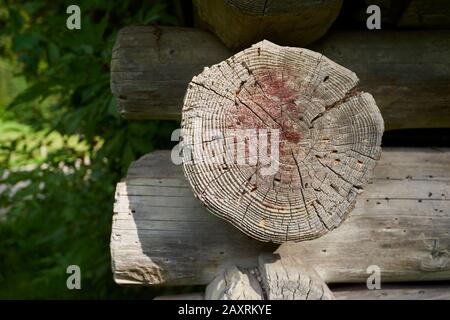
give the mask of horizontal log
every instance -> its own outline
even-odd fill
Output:
[[[235,266],[227,268],[223,273],[218,275],[206,288],[204,298],[207,300],[334,300],[335,298],[330,290],[314,269],[302,262],[300,258],[296,256],[284,256],[281,260],[279,256],[271,254],[264,254],[258,257],[259,264],[257,268],[243,270]]]
[[[445,283],[425,284],[392,284],[382,285],[381,289],[377,290],[368,290],[366,286],[360,285],[345,285],[333,288],[332,291],[337,300],[450,300],[450,284],[443,282]]]
[[[355,72],[360,80],[360,88],[373,95],[381,111],[387,130],[403,128],[441,128],[450,126],[450,31],[428,32],[417,31],[399,32],[383,31],[381,32],[342,32],[330,34],[310,48],[323,54],[331,59]],[[213,36],[197,29],[179,28],[128,27],[121,30],[116,42],[111,63],[111,88],[116,98],[120,113],[127,119],[180,119],[183,100],[189,81],[207,66],[220,62],[232,54]]]
[[[404,284],[391,284],[383,285],[381,289],[377,290],[368,290],[366,286],[362,285],[356,285],[348,284],[337,287],[331,287],[332,292],[337,300],[450,300],[450,284],[446,283],[426,284],[412,284],[406,283]],[[155,300],[204,300],[204,293],[200,292],[178,295],[159,296],[153,299]]]
[[[210,30],[216,34],[228,48],[242,49],[262,40],[278,41],[280,45],[293,45],[304,46],[321,38],[328,30],[339,14],[343,0],[330,0],[320,1],[310,0],[278,1],[256,0],[193,0],[196,24]]]
[[[403,12],[398,22],[398,27],[409,28],[424,29],[428,28],[441,29],[448,29],[450,26],[450,17],[448,13],[450,12],[450,2],[447,0],[410,0],[407,7]]]
[[[117,185],[111,240],[112,266],[115,281],[119,284],[153,284],[176,285],[207,284],[224,269],[232,265],[244,268],[251,268],[257,265],[257,256],[263,253],[276,253],[282,255],[300,255],[303,261],[314,267],[326,283],[347,282],[365,282],[368,276],[366,269],[374,264],[381,268],[381,282],[443,280],[450,280],[450,149],[383,149],[382,156],[374,171],[373,181],[359,197],[349,218],[337,229],[318,239],[300,243],[289,242],[279,246],[254,240],[246,236],[224,221],[206,212],[201,204],[193,195],[180,167],[171,163],[169,150],[154,152],[133,163],[125,180]]]

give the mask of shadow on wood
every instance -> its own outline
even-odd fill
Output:
[[[282,255],[299,255],[305,262],[314,267],[325,282],[365,282],[368,276],[366,267],[377,264],[381,270],[381,282],[440,280],[450,280],[450,151],[446,149],[384,149],[374,173],[373,181],[359,198],[348,220],[341,227],[318,239],[301,243],[285,243],[279,247],[251,239],[240,232],[224,221],[207,213],[201,204],[193,195],[180,167],[172,164],[169,151],[154,152],[133,163],[125,180],[117,185],[111,240],[112,264],[115,281],[120,284],[159,284],[176,285],[207,284],[228,266],[255,267],[259,254],[276,252]]]

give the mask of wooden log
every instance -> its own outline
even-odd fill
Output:
[[[183,175],[181,167],[172,164],[169,151],[154,152],[133,163],[125,180],[117,185],[111,240],[112,266],[115,281],[120,284],[154,284],[177,285],[208,284],[223,270],[232,265],[244,268],[257,267],[257,257],[263,253],[277,253],[281,255],[299,255],[303,261],[314,267],[323,280],[328,283],[345,282],[366,282],[368,275],[366,271],[371,264],[381,268],[381,282],[443,280],[450,280],[450,149],[383,149],[382,156],[375,169],[373,181],[360,196],[351,215],[339,228],[318,239],[301,243],[286,243],[280,246],[256,241],[244,235],[229,224],[207,213],[201,203],[195,199]]]
[[[338,32],[330,34],[327,38],[315,44],[314,49],[336,62],[353,70],[361,80],[359,88],[372,94],[377,102],[385,121],[386,130],[409,128],[444,128],[450,126],[450,31],[429,32],[423,31],[408,32]]]
[[[450,2],[447,0],[435,0],[431,1],[427,0],[410,0],[407,7],[404,11],[398,22],[398,26],[403,28],[430,29],[448,29],[450,26],[450,17],[448,13],[450,12]]]
[[[205,66],[217,63],[230,56],[230,52],[214,36],[207,32],[191,28],[163,27],[127,27],[120,30],[113,50],[111,64],[111,89],[116,98],[119,111],[126,118],[142,119],[149,116],[149,110],[153,119],[176,119],[180,117],[182,101],[188,83],[193,75],[200,73]]]
[[[258,0],[254,1],[242,0],[193,0],[194,10],[197,24],[207,28],[217,35],[228,48],[242,49],[256,42],[266,39],[284,45],[290,45],[305,46],[317,40],[325,34],[339,14],[342,4],[342,0],[314,1],[310,0],[292,1],[274,1]]]
[[[322,280],[313,267],[305,263],[298,257],[286,255],[281,258],[278,256],[270,254],[264,254],[259,256],[259,268],[262,280],[262,285],[266,294],[265,298],[268,300],[334,300],[334,297],[325,282]]]
[[[209,300],[334,300],[334,297],[328,287],[312,267],[302,262],[300,258],[291,256],[286,256],[281,259],[279,256],[271,254],[264,254],[259,256],[259,262],[258,267],[248,270],[241,270],[235,266],[228,268],[214,279],[206,288],[204,299]]]
[[[345,285],[333,288],[333,293],[338,300],[450,300],[450,285],[447,283],[423,284],[407,284],[390,284],[382,285],[381,289],[377,290],[368,290],[366,286],[360,285]]]
[[[345,220],[379,157],[383,123],[378,107],[370,94],[356,90],[358,79],[353,72],[337,64],[318,53],[307,49],[279,46],[264,40],[236,54],[227,60],[204,70],[190,82],[184,101],[182,119],[184,157],[183,164],[184,173],[198,199],[203,202],[210,212],[230,222],[241,231],[258,240],[278,243],[309,240],[322,236],[337,227]]]
[[[257,278],[256,269],[242,270],[235,266],[231,266],[225,270],[219,275],[206,287],[204,299],[207,300],[264,300],[264,294],[259,281]]]
[[[348,284],[340,285],[337,287],[332,286],[331,289],[333,294],[337,300],[450,300],[450,285],[447,283],[423,284],[417,284],[404,283],[400,284],[385,284],[380,290],[368,290],[365,285],[353,284]],[[204,300],[205,298],[204,293],[200,292],[195,292],[197,293],[178,295],[160,296],[155,298],[155,300]]]
[[[360,79],[361,89],[372,93],[383,116],[386,130],[405,128],[441,128],[450,126],[450,31],[441,30],[437,32],[424,32],[420,31],[402,32],[385,31],[377,32],[346,32],[332,33],[311,48],[355,72]],[[111,87],[116,99],[120,113],[127,119],[180,119],[184,94],[192,77],[200,73],[204,67],[221,61],[232,54],[212,36],[196,29],[140,27],[128,27],[120,31],[114,48],[111,69]]]

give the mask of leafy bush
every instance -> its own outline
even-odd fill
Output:
[[[0,298],[123,298],[150,297],[154,291],[120,288],[113,283],[110,268],[109,242],[114,189],[115,183],[123,177],[131,161],[155,148],[170,148],[170,133],[179,124],[161,121],[129,122],[119,118],[109,87],[109,64],[112,47],[117,31],[125,25],[158,23],[168,25],[184,24],[185,1],[124,1],[90,0],[78,1],[82,17],[82,30],[67,30],[66,25],[66,9],[73,1],[0,1],[0,54],[14,69],[16,78],[26,83],[26,88],[16,95],[8,107],[0,105],[0,222]],[[82,290],[69,291],[66,287],[66,267],[74,264],[80,266],[82,275]],[[14,88],[1,88],[11,95],[15,95]]]

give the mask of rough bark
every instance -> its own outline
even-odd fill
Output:
[[[206,27],[217,35],[228,48],[241,49],[249,46],[254,43],[265,39],[278,42],[278,44],[304,46],[317,40],[325,34],[338,15],[342,4],[342,0],[310,1],[312,0],[286,1],[258,0],[254,1],[238,0],[193,0],[197,25]]]
[[[373,94],[384,119],[387,130],[405,128],[440,128],[450,126],[450,31],[441,30],[437,32],[414,31],[402,32],[383,31],[377,32],[344,32],[332,33],[310,48],[354,71],[360,79],[361,89]],[[130,119],[180,119],[183,100],[189,81],[206,67],[219,62],[232,55],[217,39],[207,33],[196,29],[180,28],[128,27],[120,31],[114,50],[111,71],[111,87],[116,99],[119,110],[124,117]]]
[[[282,255],[298,255],[306,263],[312,266],[326,283],[347,282],[366,282],[368,276],[367,269],[371,264],[380,266],[382,284],[387,282],[408,281],[450,280],[450,149],[383,149],[383,153],[374,171],[373,183],[368,185],[358,199],[350,217],[337,229],[318,239],[300,243],[286,243],[279,246],[254,240],[244,235],[229,224],[207,212],[200,202],[195,199],[183,175],[182,168],[172,164],[169,151],[154,152],[133,163],[125,180],[117,185],[111,240],[112,264],[115,281],[120,284],[177,285],[208,284],[223,270],[233,264],[241,268],[255,268],[258,264],[257,257],[263,253],[278,253]]]
[[[305,49],[278,46],[268,41],[262,41],[222,62],[204,70],[190,82],[184,101],[182,121],[184,157],[183,168],[195,194],[212,213],[228,221],[248,235],[262,241],[281,242],[310,240],[321,236],[338,226],[346,219],[378,158],[383,130],[383,121],[372,95],[357,90],[358,79],[355,74],[318,53]]]

